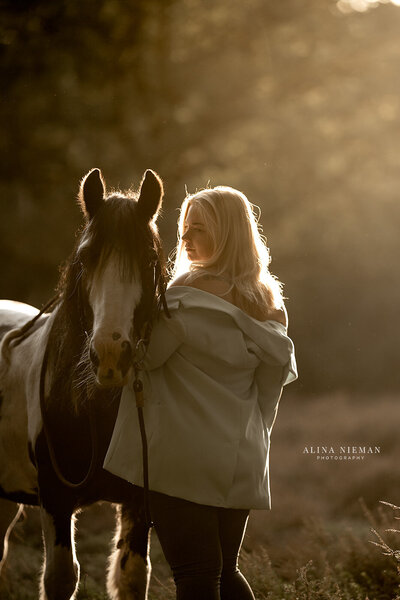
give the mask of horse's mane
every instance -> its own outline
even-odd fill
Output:
[[[58,308],[49,338],[50,344],[61,335],[65,343],[67,337],[77,353],[79,344],[81,355],[84,342],[80,304],[87,299],[78,297],[77,291],[81,288],[80,281],[84,269],[91,273],[95,268],[103,269],[111,253],[115,253],[118,257],[122,277],[131,278],[134,274],[136,266],[144,261],[150,248],[159,261],[161,272],[160,283],[165,286],[166,272],[165,262],[157,227],[151,220],[147,225],[138,219],[136,202],[138,193],[129,191],[124,194],[120,192],[113,192],[107,196],[106,200],[99,209],[94,218],[83,226],[72,254],[61,269],[55,296],[45,304],[38,314],[22,326],[7,333],[4,337],[1,349],[2,356],[9,364],[12,348],[24,340],[33,332],[35,323],[44,313]],[[63,350],[68,349],[62,344]]]
[[[138,267],[144,279],[151,276],[151,281],[143,281],[143,287],[147,290],[153,283],[153,276],[148,267],[150,261],[158,260],[161,270],[158,287],[155,291],[160,297],[165,286],[166,268],[157,227],[154,223],[145,223],[140,218],[136,209],[136,194],[123,195],[118,193],[112,193],[103,204],[95,216],[83,229],[71,256],[62,270],[57,288],[61,300],[59,304],[49,336],[49,343],[54,385],[57,389],[57,396],[65,396],[65,373],[70,371],[68,398],[74,398],[75,407],[81,404],[95,387],[95,378],[90,364],[88,348],[92,314],[85,288],[81,283],[81,278],[93,273],[95,269],[103,270],[111,253],[118,257],[121,278],[130,279],[135,276]]]

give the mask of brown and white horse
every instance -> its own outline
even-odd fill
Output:
[[[102,466],[118,409],[122,386],[128,381],[132,368],[135,345],[145,324],[151,322],[164,289],[164,269],[159,238],[155,224],[163,193],[161,181],[153,171],[146,171],[138,193],[106,193],[103,177],[98,169],[92,169],[82,181],[79,198],[86,222],[72,255],[61,277],[54,309],[31,322],[38,310],[17,302],[4,301],[0,303],[0,333],[3,337],[0,354],[0,511],[9,518],[0,533],[3,537],[3,563],[7,549],[8,535],[24,504],[40,506],[44,545],[44,562],[40,588],[40,600],[67,600],[75,597],[79,581],[79,564],[76,558],[74,542],[74,515],[80,508],[100,500],[118,503],[115,545],[109,566],[107,585],[109,596],[116,600],[146,599],[150,569],[148,524],[145,517],[142,490],[105,471]]]

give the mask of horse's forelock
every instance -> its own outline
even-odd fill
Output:
[[[150,276],[149,266],[157,256],[160,262],[161,272],[165,277],[165,267],[162,255],[161,244],[156,225],[152,222],[148,223],[144,221],[137,209],[137,194],[130,192],[125,195],[118,192],[111,192],[94,217],[82,230],[74,251],[69,261],[63,269],[59,283],[58,290],[63,293],[64,301],[69,307],[70,314],[82,310],[82,302],[87,308],[88,300],[85,286],[81,282],[93,278],[94,274],[101,275],[108,263],[109,257],[117,258],[121,278],[128,281],[137,277],[138,272],[142,272],[142,279],[147,281]],[[76,302],[78,289],[80,293],[80,301]]]
[[[157,234],[155,228],[150,229],[147,223],[143,222],[137,210],[136,196],[133,192],[128,195],[117,193],[110,194],[95,217],[86,227],[83,231],[77,246],[77,259],[85,263],[88,270],[93,272],[94,269],[103,269],[111,255],[117,256],[120,268],[121,276],[126,279],[132,278],[135,274],[137,268],[148,251],[148,247],[154,245],[152,239]]]

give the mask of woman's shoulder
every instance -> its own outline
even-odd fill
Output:
[[[189,273],[185,273],[175,278],[171,281],[169,282],[168,287],[182,286],[186,285],[186,281],[188,277]]]
[[[271,320],[276,321],[287,327],[288,323],[287,311],[284,305],[280,308],[269,308],[258,303],[250,303],[236,293],[232,285],[226,278],[210,273],[206,273],[196,274],[194,278],[192,272],[187,272],[173,280],[168,287],[180,286],[184,286],[200,290],[209,293],[222,299],[237,307],[250,316],[259,321],[267,321]]]
[[[268,316],[267,320],[273,320],[277,321],[283,325],[287,328],[288,326],[288,317],[286,308],[283,304],[283,307],[278,309],[270,309],[268,313]]]
[[[225,278],[209,273],[205,273],[197,274],[194,278],[192,273],[188,272],[176,278],[170,283],[169,287],[180,286],[186,286],[201,290],[215,295],[221,297],[225,297],[231,290],[232,286]]]
[[[226,299],[232,288],[232,285],[225,279],[216,275],[210,274],[201,274],[192,281],[189,285],[194,288],[207,292]]]

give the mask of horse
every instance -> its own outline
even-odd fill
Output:
[[[0,506],[7,523],[0,528],[3,541],[1,567],[6,557],[9,533],[21,513],[23,505],[39,506],[44,546],[44,559],[39,588],[40,600],[66,600],[75,598],[79,583],[80,567],[75,553],[74,532],[74,516],[80,509],[98,501],[116,503],[117,524],[107,575],[107,591],[112,600],[144,600],[147,596],[151,567],[149,559],[149,523],[146,517],[143,490],[107,472],[102,467],[118,410],[122,387],[129,381],[133,370],[136,344],[147,340],[152,322],[165,299],[165,268],[160,240],[155,222],[162,202],[163,186],[157,174],[150,170],[145,171],[138,192],[108,192],[100,169],[92,169],[81,181],[78,198],[84,217],[84,223],[71,256],[62,271],[55,298],[41,311],[22,303],[3,300],[0,304],[0,476]]]

